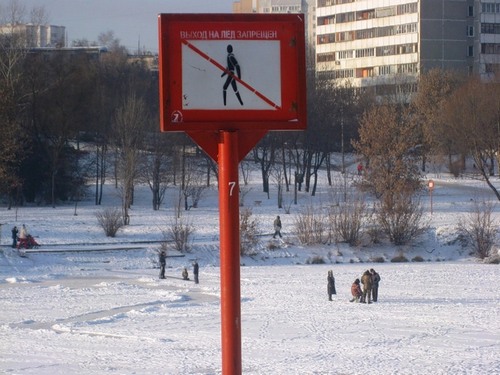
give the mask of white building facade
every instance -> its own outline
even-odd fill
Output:
[[[348,79],[354,86],[361,87],[373,86],[380,89],[399,82],[416,80],[419,74],[435,67],[454,70],[468,74],[474,73],[485,74],[497,70],[500,62],[499,36],[500,0],[479,1],[474,0],[317,0],[316,51],[316,62],[317,70],[328,77],[335,79]]]
[[[476,18],[476,22],[472,31],[474,33],[475,43],[474,50],[475,56],[474,65],[476,69],[475,73],[478,73],[487,78],[491,79],[495,78],[500,80],[500,0],[481,1],[474,7],[474,11],[478,12]]]
[[[314,29],[316,24],[315,11],[315,6],[316,0],[242,0],[233,2],[233,13],[261,13],[265,14],[278,13],[304,13],[305,21],[306,41],[313,50],[315,43],[315,34]]]
[[[48,47],[59,48],[66,46],[65,26],[24,24],[8,25],[0,25],[0,34],[17,34],[23,37],[27,48],[43,48]]]

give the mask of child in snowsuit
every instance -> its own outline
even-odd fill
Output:
[[[360,285],[360,280],[358,279],[356,279],[353,283],[351,287],[351,293],[353,297],[350,301],[351,302],[359,302],[361,297],[362,297],[362,291]]]

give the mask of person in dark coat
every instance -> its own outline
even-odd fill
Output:
[[[16,248],[17,246],[18,234],[19,232],[16,225],[12,229],[12,248]]]
[[[193,271],[195,285],[199,283],[199,265],[196,260],[193,264]]]
[[[273,223],[275,232],[274,233],[273,238],[276,238],[276,235],[279,235],[280,238],[282,238],[281,230],[282,226],[281,219],[280,221],[280,216],[277,216]]]
[[[160,272],[159,278],[161,279],[165,279],[165,275],[166,257],[166,253],[163,249],[159,254]]]
[[[378,298],[378,291],[379,283],[381,279],[379,274],[372,268],[371,270],[370,268],[370,273],[372,277],[372,300],[373,302],[377,302]]]
[[[362,296],[362,291],[360,285],[360,280],[358,279],[356,279],[353,283],[351,287],[351,293],[353,297],[350,301],[351,302],[359,302]]]
[[[332,295],[336,294],[335,283],[335,279],[333,275],[333,271],[329,270],[331,271],[328,271],[327,282],[327,289],[329,300],[330,301],[332,301]]]
[[[362,303],[366,303],[366,302],[370,304],[371,300],[372,278],[369,270],[366,270],[362,276],[361,278],[361,282],[363,285],[363,290]],[[368,298],[368,302],[367,301]]]

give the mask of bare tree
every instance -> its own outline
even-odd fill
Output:
[[[412,194],[421,188],[420,174],[417,164],[420,156],[414,151],[419,141],[419,134],[417,124],[412,118],[411,113],[406,107],[395,104],[375,105],[364,114],[361,120],[359,129],[360,139],[352,143],[356,150],[366,161],[366,170],[363,176],[364,181],[378,198],[391,200],[393,195],[399,193]]]
[[[123,218],[124,225],[130,225],[129,209],[133,203],[133,196],[134,184],[138,174],[139,158],[144,135],[144,131],[148,120],[148,115],[144,101],[134,94],[130,94],[123,103],[116,111],[114,127],[116,136],[116,143],[118,155],[118,174],[120,178]]]
[[[275,183],[277,188],[277,205],[279,209],[283,208],[283,202],[284,178],[284,174],[282,168],[278,165],[276,165],[271,171],[270,175]]]
[[[149,152],[144,153],[141,162],[141,176],[148,184],[151,190],[153,196],[152,201],[153,210],[159,210],[165,196],[168,185],[172,183],[172,162],[173,148],[172,137],[168,134],[162,134],[150,133],[147,140],[148,148]]]
[[[36,6],[31,9],[30,14],[30,22],[35,25],[44,25],[49,23],[49,15],[46,10],[45,7],[41,6]]]
[[[421,142],[420,152],[422,155],[422,170],[425,171],[425,166],[427,154],[431,152],[441,154],[448,155],[450,167],[452,163],[452,154],[457,152],[458,146],[449,135],[449,129],[441,114],[447,99],[464,79],[456,72],[449,70],[433,69],[421,75],[416,96],[412,102],[413,112],[420,126]]]
[[[253,150],[253,155],[254,161],[260,165],[261,169],[262,180],[263,186],[263,192],[267,193],[269,199],[269,177],[271,169],[275,162],[276,152],[277,145],[274,138],[276,136],[272,133],[269,133],[263,138]]]
[[[490,179],[494,172],[494,162],[500,147],[500,88],[498,84],[485,84],[477,77],[473,77],[453,93],[448,100],[442,113],[443,119],[449,129],[448,136],[455,143],[461,144],[465,153],[472,155],[475,165],[481,176],[493,192],[498,200],[500,200],[500,193]]]

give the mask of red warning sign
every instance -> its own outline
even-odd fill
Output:
[[[303,14],[160,14],[159,19],[160,52],[159,57],[160,79],[160,110],[162,131],[192,131],[226,129],[248,130],[252,129],[269,130],[298,130],[306,128],[305,48]]]

